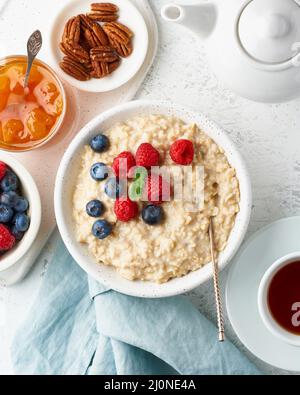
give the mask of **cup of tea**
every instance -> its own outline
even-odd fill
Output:
[[[260,283],[258,294],[258,307],[261,318],[268,330],[283,341],[295,346],[300,346],[300,251],[283,256],[271,265],[264,275]]]

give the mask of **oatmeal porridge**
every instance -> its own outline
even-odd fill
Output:
[[[183,276],[198,269],[211,261],[208,231],[210,216],[214,216],[214,229],[216,249],[218,253],[224,250],[235,222],[236,215],[239,211],[240,192],[235,170],[230,165],[223,150],[195,124],[189,125],[177,118],[157,115],[129,119],[126,123],[119,123],[103,133],[109,140],[109,148],[98,153],[88,145],[83,148],[81,160],[81,167],[73,197],[73,210],[77,239],[81,243],[85,243],[98,263],[114,267],[125,279],[150,281],[163,283],[173,278]],[[120,153],[126,151],[135,155],[142,143],[150,143],[159,154],[160,164],[174,166],[174,158],[170,149],[176,141],[187,141],[193,143],[193,155],[191,159],[191,166],[202,166],[204,170],[204,201],[202,210],[187,212],[185,202],[172,199],[160,205],[153,205],[150,211],[144,213],[145,202],[138,201],[135,208],[129,205],[126,215],[134,213],[130,221],[123,222],[117,218],[119,212],[116,208],[116,201],[107,195],[107,180],[97,181],[91,176],[91,169],[94,164],[105,164],[111,167]],[[98,233],[94,226],[96,219],[92,212],[87,213],[87,202],[96,202],[92,207],[103,221],[97,221],[104,224],[105,237],[95,237]],[[157,221],[154,226],[149,225],[149,219]],[[151,151],[147,152],[146,159],[152,155]],[[163,209],[163,220],[158,216]]]

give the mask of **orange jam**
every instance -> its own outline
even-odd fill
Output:
[[[15,151],[28,150],[37,147],[51,136],[56,130],[60,121],[64,106],[61,86],[52,71],[40,61],[35,61],[31,70],[28,83],[28,87],[24,89],[24,82],[27,65],[27,61],[26,57],[12,57],[0,62],[0,148]]]

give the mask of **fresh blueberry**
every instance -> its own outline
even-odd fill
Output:
[[[149,204],[151,205],[147,205],[142,211],[142,217],[145,223],[146,223],[150,225],[155,225],[161,222],[163,218],[163,210],[161,206],[155,205]]]
[[[97,181],[101,181],[105,180],[108,176],[108,171],[107,166],[103,163],[96,163],[91,167],[90,172],[90,174],[93,179]]]
[[[17,230],[16,226],[14,225],[10,228],[12,235],[17,239],[15,240],[20,241],[24,236],[24,232]]]
[[[3,192],[15,191],[18,189],[19,183],[18,179],[15,173],[14,173],[10,170],[9,169],[6,173],[5,177],[2,179],[1,183],[1,187]]]
[[[16,192],[12,191],[8,191],[10,192],[5,192],[1,194],[0,201],[1,203],[6,205],[12,208],[14,208],[14,207],[19,196],[18,196]]]
[[[17,231],[24,232],[26,232],[28,229],[30,224],[30,220],[28,216],[26,214],[22,213],[17,213],[13,219],[13,223]]]
[[[19,213],[26,212],[28,210],[29,204],[28,200],[24,197],[18,196],[14,205],[14,207],[13,207],[16,212],[21,212]]]
[[[3,223],[8,223],[12,220],[14,213],[14,211],[9,206],[2,204],[0,206],[0,223],[5,224]]]
[[[105,192],[108,197],[112,199],[116,199],[125,195],[126,191],[126,186],[124,180],[118,180],[114,177],[112,178],[110,178],[106,183],[105,188]]]
[[[90,146],[93,151],[99,153],[103,152],[108,149],[109,145],[109,140],[105,135],[101,134],[99,134],[92,139],[90,143]]]
[[[86,206],[86,211],[88,215],[95,218],[99,217],[103,214],[104,210],[104,206],[102,202],[98,200],[91,200]]]
[[[92,228],[92,232],[95,237],[102,240],[103,239],[104,239],[110,235],[112,231],[112,227],[110,223],[109,223],[105,220],[99,220],[95,222]]]

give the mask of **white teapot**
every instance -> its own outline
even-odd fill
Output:
[[[217,76],[221,80],[231,89],[242,96],[256,101],[267,102],[281,102],[290,100],[300,96],[300,0],[187,0],[182,4],[170,4],[163,7],[161,11],[162,17],[167,21],[183,25],[190,29],[205,44],[208,57],[212,68]]]

